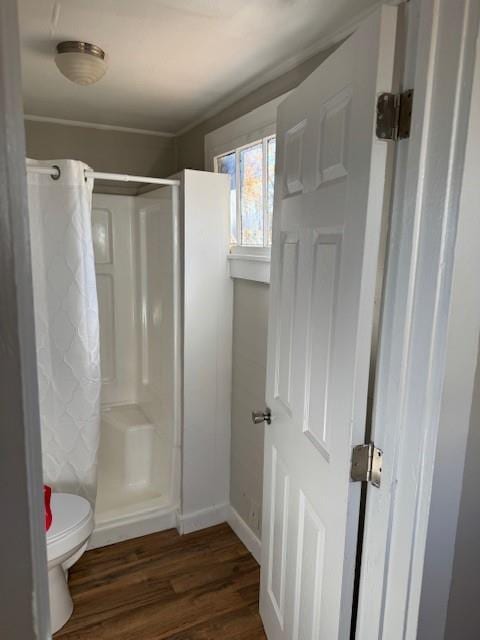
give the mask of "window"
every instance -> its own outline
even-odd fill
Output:
[[[210,170],[228,175],[230,180],[230,245],[227,249],[227,258],[231,277],[251,280],[268,284],[270,280],[270,257],[271,251],[275,156],[275,139],[277,108],[288,94],[283,94],[217,129],[206,134],[205,139],[205,166]]]
[[[272,135],[215,157],[214,166],[215,171],[226,174],[230,176],[230,236],[231,246],[252,247],[263,248],[271,246],[272,238],[273,199],[274,185],[275,154],[276,138]]]

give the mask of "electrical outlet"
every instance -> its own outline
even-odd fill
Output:
[[[254,531],[259,531],[260,527],[260,505],[252,499],[250,503],[249,522],[250,526]]]

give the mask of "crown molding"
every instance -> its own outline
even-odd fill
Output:
[[[85,128],[122,132],[169,138],[174,138],[177,134],[173,133],[127,127],[80,121],[65,119],[43,116],[38,116],[30,114],[25,114],[24,119],[28,121],[40,122]]]

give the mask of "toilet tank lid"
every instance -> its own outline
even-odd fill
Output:
[[[47,533],[47,543],[55,540],[65,535],[83,525],[85,521],[92,517],[92,510],[89,502],[83,497],[71,494],[57,493],[53,493],[51,498],[52,520],[52,525]]]

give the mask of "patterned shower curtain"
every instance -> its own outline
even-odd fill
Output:
[[[91,204],[93,180],[85,180],[84,170],[89,168],[81,162],[71,160],[29,161],[28,166],[59,166],[61,174],[57,181],[50,176],[28,172],[28,188],[35,317],[44,481],[56,490],[83,495],[94,504],[96,493],[96,472],[100,425],[100,393],[99,322],[91,226]]]

